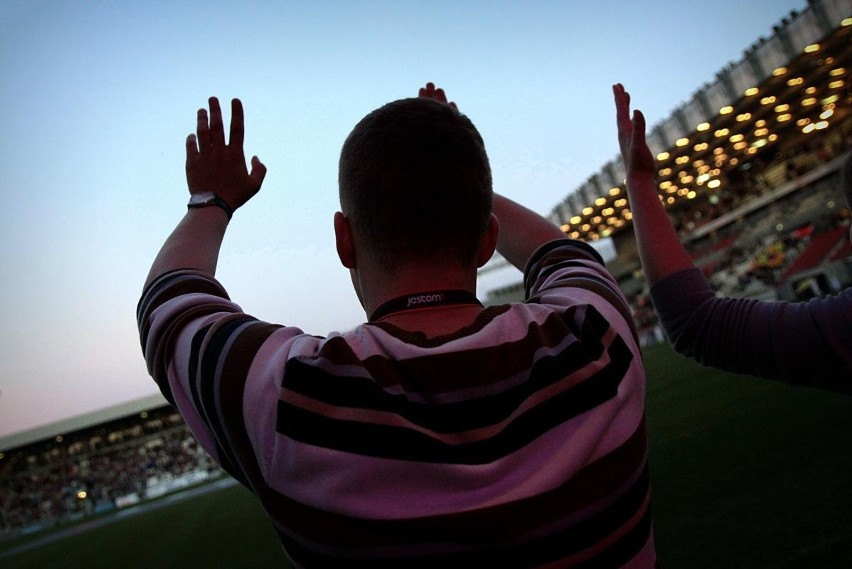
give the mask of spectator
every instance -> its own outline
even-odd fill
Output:
[[[430,83],[418,97],[391,102],[366,116],[345,140],[339,165],[341,211],[334,216],[337,251],[369,320],[351,332],[319,338],[297,329],[263,323],[243,313],[213,276],[221,243],[232,214],[260,189],[266,169],[255,156],[248,172],[243,153],[243,110],[234,99],[228,145],[217,99],[198,113],[197,133],[187,140],[187,175],[191,207],[153,263],[137,313],[148,369],[167,398],[178,407],[204,447],[234,476],[259,496],[295,566],[336,567],[363,563],[386,566],[654,566],[644,423],[644,371],[628,305],[597,253],[585,244],[570,240],[546,219],[492,192],[490,170],[482,139],[470,121]],[[474,296],[477,271],[496,248],[524,273],[528,302],[484,308]]]

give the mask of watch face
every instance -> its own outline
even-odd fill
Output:
[[[189,202],[190,205],[199,205],[207,203],[215,199],[215,194],[212,192],[201,192],[196,194],[191,194]]]

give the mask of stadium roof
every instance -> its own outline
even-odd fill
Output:
[[[156,394],[83,415],[76,416],[30,430],[11,434],[0,438],[0,451],[5,451],[68,433],[128,416],[168,404],[166,400],[160,395]]]
[[[852,112],[848,103],[852,61],[852,2],[848,0],[812,0],[802,13],[793,12],[775,27],[771,38],[761,38],[745,51],[743,58],[718,72],[714,81],[706,84],[668,118],[651,128],[647,142],[657,157],[660,199],[670,208],[678,208],[696,199],[700,200],[725,191],[728,173],[761,157],[772,156],[780,149],[793,147],[813,136],[830,132],[845,122]],[[624,190],[624,168],[619,157],[607,164],[554,208],[549,217],[571,237],[591,241],[612,235],[629,226],[632,217]]]

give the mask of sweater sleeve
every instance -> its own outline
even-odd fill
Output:
[[[651,297],[667,335],[675,350],[705,365],[729,371],[852,394],[852,289],[848,289],[839,295],[798,303],[780,301],[772,302],[750,299],[717,297],[704,276],[698,269],[690,269],[668,276],[652,286]]]
[[[587,304],[596,308],[611,325],[615,325],[621,335],[630,341],[638,355],[639,344],[632,315],[627,301],[614,278],[607,270],[601,257],[592,247],[583,242],[566,239],[551,242],[542,246],[533,254],[526,267],[524,284],[527,302],[564,307],[580,304]]]
[[[255,489],[262,481],[260,462],[254,450],[252,435],[246,426],[248,416],[255,424],[274,416],[277,388],[276,370],[253,366],[257,353],[271,339],[268,349],[286,358],[288,342],[304,333],[299,329],[262,322],[244,313],[240,307],[231,301],[222,285],[210,275],[197,270],[185,269],[167,272],[151,283],[144,292],[137,308],[137,318],[142,346],[149,372],[168,401],[178,409],[189,427],[205,449],[223,469],[249,488]]]

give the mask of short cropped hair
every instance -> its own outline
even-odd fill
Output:
[[[339,188],[341,207],[356,233],[382,266],[389,268],[410,261],[445,259],[468,263],[474,260],[482,236],[488,225],[492,206],[492,176],[482,137],[469,119],[447,104],[425,98],[411,98],[391,102],[370,113],[357,124],[344,143],[339,164]]]

